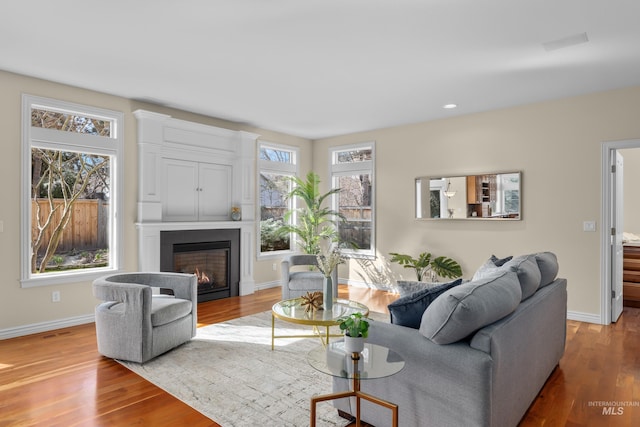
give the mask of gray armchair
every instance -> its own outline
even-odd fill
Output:
[[[125,273],[102,277],[93,281],[93,291],[95,296],[102,301],[95,309],[95,319],[98,348],[99,353],[111,358],[143,363],[191,339],[196,334],[197,318],[197,280],[195,275],[189,274],[161,272],[163,273]],[[173,291],[173,295],[152,295],[152,287]]]
[[[305,255],[292,255],[285,258],[281,264],[281,280],[282,296],[283,300],[299,297],[304,295],[308,292],[319,291],[323,291],[323,284],[324,276],[317,270],[310,270],[310,266],[317,266],[317,259],[315,255]],[[338,280],[337,267],[332,272],[333,297],[337,299],[338,291]],[[295,266],[301,266],[296,271],[292,271]]]

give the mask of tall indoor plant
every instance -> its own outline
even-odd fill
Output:
[[[291,190],[285,197],[290,200],[296,198],[302,203],[296,207],[286,212],[284,216],[285,222],[280,231],[295,234],[297,244],[305,254],[318,254],[320,250],[320,241],[325,238],[331,241],[337,241],[339,236],[337,226],[339,221],[344,219],[343,215],[323,205],[329,197],[340,192],[340,188],[334,188],[324,194],[320,193],[319,187],[320,179],[318,175],[313,172],[309,172],[304,180],[298,177],[292,177],[291,180],[293,185]],[[296,222],[291,222],[291,218],[295,218]]]

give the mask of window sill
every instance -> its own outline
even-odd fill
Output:
[[[26,279],[21,279],[21,288],[30,288],[54,285],[92,281],[100,277],[110,274],[117,273],[119,270],[111,268],[102,268],[100,269],[93,269],[89,271],[76,271],[68,273],[47,273],[39,275]]]

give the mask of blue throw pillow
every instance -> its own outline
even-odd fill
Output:
[[[391,323],[418,329],[420,326],[423,314],[429,305],[439,296],[446,291],[462,283],[462,278],[430,288],[424,289],[407,296],[401,298],[388,305],[391,318]]]

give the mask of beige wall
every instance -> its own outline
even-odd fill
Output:
[[[460,262],[467,279],[492,254],[503,256],[549,250],[558,254],[561,276],[568,278],[569,310],[578,314],[600,316],[600,233],[582,231],[583,220],[595,220],[600,228],[601,180],[601,146],[604,141],[640,138],[640,87],[626,89],[411,125],[331,138],[314,142],[314,168],[325,174],[329,146],[376,140],[376,219],[378,266],[367,271],[354,261],[341,269],[340,276],[355,281],[376,276],[378,270],[390,267],[391,279],[414,278],[413,272],[387,263],[389,252],[417,253],[424,251],[453,257]],[[414,220],[413,178],[424,175],[458,175],[511,170],[523,171],[523,221],[512,222]]]
[[[0,221],[3,221],[4,230],[0,235],[0,336],[3,330],[27,327],[41,323],[67,320],[92,314],[97,301],[93,296],[90,282],[86,282],[30,288],[20,288],[20,251],[21,99],[23,93],[119,111],[124,113],[124,156],[125,180],[124,209],[124,269],[130,271],[137,270],[136,216],[137,190],[137,124],[132,112],[140,108],[170,115],[176,118],[237,130],[244,130],[261,134],[261,139],[301,147],[301,170],[305,173],[310,169],[311,141],[304,139],[266,130],[253,128],[221,120],[129,100],[122,98],[0,71],[0,116],[2,120],[2,136],[0,143],[2,162],[0,169]],[[255,262],[256,283],[278,282],[280,263],[277,259],[277,271],[271,271],[272,260]],[[51,303],[51,293],[54,289],[61,292],[61,302]]]

